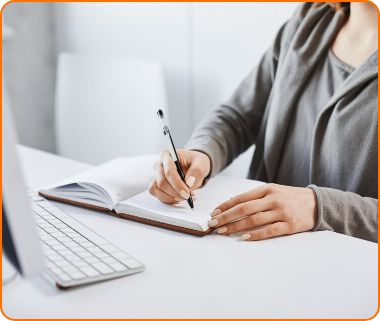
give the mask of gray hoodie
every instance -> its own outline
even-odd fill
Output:
[[[304,83],[319,60],[328,49],[344,21],[344,14],[340,11],[334,12],[326,3],[315,9],[310,2],[300,6],[291,20],[281,28],[272,46],[263,57],[260,63],[241,84],[228,102],[211,112],[196,129],[185,148],[206,153],[211,158],[212,168],[209,178],[227,166],[240,154],[255,143],[256,147],[250,168],[248,178],[269,182],[274,182],[293,109]],[[377,50],[344,81],[343,85],[334,94],[319,115],[314,130],[310,159],[309,186],[316,192],[318,204],[318,219],[314,230],[329,230],[377,242],[378,222],[378,81],[378,55]]]

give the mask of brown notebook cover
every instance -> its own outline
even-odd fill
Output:
[[[50,196],[40,192],[38,194],[47,199],[48,199],[74,205],[99,211],[108,212],[113,215],[118,217],[127,219],[146,224],[177,231],[189,234],[200,236],[204,236],[210,233],[214,229],[210,228],[202,233],[202,231],[194,230],[186,228],[159,222],[147,219],[142,218],[127,214],[122,213],[118,214],[114,211],[111,211],[107,208],[91,205],[79,202],[68,200],[61,198]]]

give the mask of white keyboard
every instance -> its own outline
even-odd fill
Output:
[[[83,284],[96,282],[128,275],[143,271],[145,266],[109,242],[62,211],[30,189],[26,189],[31,202],[31,206],[37,227],[47,268],[43,275],[50,281],[51,281],[61,288],[65,288]]]

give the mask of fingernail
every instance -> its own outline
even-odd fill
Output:
[[[243,240],[246,240],[251,238],[251,235],[249,234],[243,234],[242,237]]]
[[[221,210],[219,209],[217,209],[211,213],[211,215],[212,217],[216,215],[221,213]]]
[[[213,227],[217,225],[218,224],[218,220],[216,219],[214,219],[208,222],[209,227]]]
[[[192,196],[193,201],[196,201],[198,199],[194,196]]]
[[[191,176],[187,179],[186,183],[190,189],[194,184],[196,179],[194,178],[196,177]]]
[[[176,199],[175,197],[175,201],[180,202],[184,200],[177,198]]]
[[[220,234],[222,234],[226,232],[227,231],[227,227],[222,227],[218,229],[217,228],[217,232]]]
[[[192,194],[190,195],[195,196],[195,193],[193,192],[190,193]]]
[[[181,196],[187,200],[190,196],[190,195],[183,190],[181,190],[180,193]]]

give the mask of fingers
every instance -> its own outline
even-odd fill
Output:
[[[164,151],[161,156],[163,171],[166,179],[173,188],[178,194],[182,196],[182,198],[187,199],[190,197],[190,191],[188,187],[181,179],[174,162],[169,152],[170,151]]]
[[[224,212],[230,209],[239,204],[247,202],[247,201],[259,199],[263,198],[267,193],[267,187],[266,185],[262,185],[242,194],[240,194],[234,197],[218,206],[214,212],[214,213],[217,212],[218,208],[221,212]]]
[[[279,216],[278,212],[272,211],[267,211],[265,212],[260,212],[256,214],[250,215],[245,218],[218,228],[218,233],[225,235],[234,233],[255,228],[279,221]]]
[[[242,239],[245,241],[254,241],[266,239],[282,235],[288,234],[289,230],[290,232],[290,227],[288,223],[284,222],[278,222],[271,224],[259,229],[257,229],[253,231],[248,232],[242,235]]]
[[[166,193],[160,189],[158,187],[155,179],[153,179],[150,184],[149,189],[149,193],[160,200],[161,201],[168,204],[177,204],[178,202],[174,197]]]
[[[205,173],[206,170],[204,165],[202,159],[195,159],[186,173],[185,177],[185,181],[188,187],[193,190],[199,188],[202,184],[205,177],[208,173]]]
[[[262,198],[264,199],[259,199],[251,201],[240,203],[237,205],[224,212],[215,214],[210,222],[208,223],[210,227],[219,227],[232,222],[238,219],[248,216],[253,216],[250,214],[255,214],[259,212],[263,212],[271,209],[269,204],[266,199]]]
[[[184,199],[170,184],[166,178],[165,176],[163,167],[161,162],[157,161],[154,166],[155,174],[155,180],[158,188],[164,192],[165,193],[170,195],[180,201]]]

